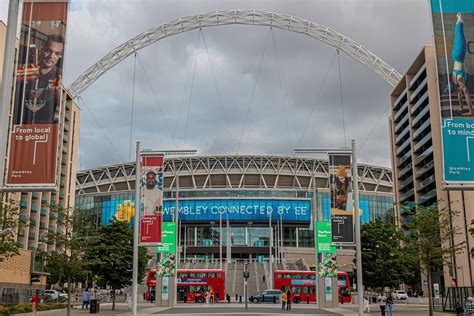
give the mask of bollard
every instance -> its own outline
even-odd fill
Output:
[[[309,296],[308,294],[306,298],[307,304],[309,304]]]
[[[275,305],[277,301],[277,297],[275,296],[273,296],[273,302]]]
[[[265,295],[262,295],[262,301],[264,304],[265,300]]]
[[[228,303],[230,303],[230,296],[228,293],[226,296]]]
[[[242,296],[240,296],[239,299],[239,303],[242,303]]]
[[[234,300],[238,301],[238,294],[236,294],[236,299]]]

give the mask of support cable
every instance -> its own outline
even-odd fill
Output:
[[[144,74],[149,87],[155,102],[157,106],[161,116],[164,122],[164,124],[169,134],[174,145],[176,146],[176,142],[168,123],[168,121],[165,116],[164,112],[160,103],[153,89],[153,87],[145,68],[141,59],[138,55],[137,57],[138,61],[141,67]]]
[[[197,65],[198,54],[200,38],[201,36],[201,32],[199,32],[197,48],[195,58],[194,66],[192,76],[190,93],[187,112],[185,130],[184,136],[183,147],[184,149],[186,146],[186,142],[189,124],[191,105],[192,97],[194,89],[195,76]]]
[[[132,149],[133,128],[134,118],[134,114],[135,94],[136,74],[136,70],[137,52],[135,52],[134,57],[133,78],[132,89],[131,110],[130,125],[129,146],[129,162],[131,161]]]
[[[390,106],[392,105],[388,104],[377,120],[376,124],[373,127],[367,135],[361,145],[359,149],[358,148],[359,153],[361,153],[363,149],[369,138],[378,126],[383,118],[386,117],[388,110],[392,107]]]
[[[93,119],[96,124],[99,128],[104,137],[108,142],[117,155],[123,161],[125,161],[120,153],[115,146],[111,140],[105,132],[101,125],[95,117],[94,115],[87,104],[85,102],[82,96],[79,96],[78,99],[81,100],[83,104],[87,111]]]
[[[276,48],[275,40],[274,36],[273,29],[274,28],[270,27],[272,39],[272,41],[274,53],[276,63],[279,82],[280,92],[282,100],[282,103],[284,111],[284,115],[287,129],[288,137],[290,148],[290,152],[292,152],[294,147],[293,146],[288,119],[288,115],[286,105],[283,86],[278,56]]]
[[[247,109],[245,117],[244,124],[237,149],[237,155],[239,154],[241,145],[242,143],[248,120],[249,115],[253,101],[255,94],[258,81],[258,80],[260,76],[262,66],[270,35],[270,30],[269,28],[265,42],[264,47],[260,61],[254,86],[252,92]]]
[[[232,121],[229,118],[229,114],[227,110],[224,102],[222,97],[221,90],[220,90],[214,69],[209,52],[204,32],[200,30],[202,37],[208,60],[211,70],[216,91],[218,95],[219,101],[221,106],[224,110],[224,117],[227,123]],[[230,139],[232,148],[232,151],[235,152],[235,143],[234,138],[228,124],[226,124],[226,131]]]
[[[345,121],[344,104],[343,97],[343,93],[342,78],[341,73],[340,58],[339,49],[336,49],[337,53],[338,69],[339,82],[340,94],[341,107],[342,115],[343,131],[344,139],[344,143],[345,147],[347,147],[346,130]]]
[[[195,60],[195,57],[190,60],[189,66],[187,72],[185,84],[183,94],[180,105],[177,118],[176,117],[176,122],[173,134],[176,139],[177,136],[177,132],[179,124],[179,121],[181,114],[182,109],[185,101],[188,88],[189,79],[193,65],[193,60]],[[198,34],[198,38],[197,38],[195,47],[194,52],[195,56],[198,52],[200,37],[201,35],[199,31]]]
[[[297,146],[298,147],[300,146],[305,133],[313,114],[318,104],[319,99],[321,96],[322,91],[325,84],[327,80],[328,75],[333,65],[336,54],[336,52],[335,51],[330,62],[322,83],[318,91],[315,96],[315,101],[312,108],[311,112],[307,119],[305,124]]]

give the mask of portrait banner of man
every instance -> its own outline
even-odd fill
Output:
[[[62,67],[64,59],[65,41],[68,7],[68,0],[50,2],[24,1],[21,30],[15,76],[14,93],[12,97],[13,109],[12,125],[9,132],[10,140],[9,166],[5,184],[10,187],[33,186],[48,186],[55,187],[57,183],[56,170],[58,135],[59,123],[63,113],[61,105],[62,95]]]
[[[151,156],[145,155],[141,157],[141,170],[140,193],[140,197],[141,201],[140,206],[140,244],[145,245],[161,245],[162,241],[162,227],[163,205],[163,175],[164,159],[163,155],[155,155]]]

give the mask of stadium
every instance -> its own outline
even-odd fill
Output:
[[[164,176],[164,221],[171,221],[175,208],[177,191],[179,207],[179,236],[178,245],[180,262],[201,261],[218,262],[221,255],[224,260],[254,259],[258,262],[268,260],[271,248],[273,256],[278,262],[290,263],[298,261],[308,268],[314,266],[314,209],[318,211],[318,221],[330,221],[330,205],[328,161],[323,159],[284,156],[229,155],[225,156],[202,156],[172,157],[165,159]],[[105,224],[134,202],[135,174],[135,162],[131,162],[81,170],[77,174],[75,207],[81,212],[93,218],[97,227]],[[392,174],[390,168],[359,164],[361,222],[366,223],[376,219],[393,220],[393,187]],[[352,271],[354,246],[337,246],[337,260],[341,270]],[[270,238],[270,226],[274,234]]]

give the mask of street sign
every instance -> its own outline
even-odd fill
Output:
[[[176,251],[176,223],[174,222],[163,222],[162,225],[162,246],[157,247],[156,250],[159,253],[175,253]]]
[[[332,238],[332,242],[337,243],[354,243],[354,234],[353,215],[332,215],[331,218]]]
[[[331,229],[331,223],[329,222],[317,222],[316,229],[316,233],[318,246],[317,249],[318,253],[336,253],[336,250],[334,246],[332,246]]]

